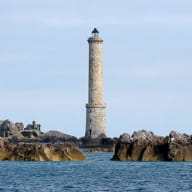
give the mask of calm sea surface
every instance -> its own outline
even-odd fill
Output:
[[[88,156],[89,160],[84,162],[0,162],[0,191],[11,192],[55,192],[70,191],[74,192],[83,191],[89,192],[94,191],[108,191],[121,192],[125,191],[144,192],[185,192],[192,191],[192,163],[188,162],[117,162],[109,161],[113,154],[111,153],[84,153]]]

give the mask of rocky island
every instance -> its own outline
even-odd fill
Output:
[[[155,135],[153,132],[149,132],[144,130],[140,130],[142,131],[134,132],[131,137],[129,134],[122,134],[119,139],[117,144],[116,144],[114,156],[113,156],[112,160],[137,161],[192,161],[192,136],[185,134],[178,133],[174,131],[170,132],[169,136],[164,137]]]
[[[40,128],[40,124],[38,124],[34,121],[30,124],[24,127],[23,123],[14,123],[8,120],[0,121],[0,160],[27,161],[77,161],[86,160],[86,158],[79,150],[79,146],[89,148],[84,152],[106,152],[113,151],[113,147],[115,143],[115,147],[114,154],[111,160],[118,161],[188,161],[192,161],[192,136],[171,131],[168,136],[164,137],[155,135],[153,132],[143,130],[135,132],[130,136],[129,134],[125,133],[118,138],[106,138],[86,140],[85,138],[76,139],[76,137],[62,133],[58,131],[48,131],[47,133],[43,133]]]
[[[0,160],[23,161],[79,161],[86,160],[86,157],[80,152],[78,146],[74,144],[78,141],[75,137],[68,135],[62,133],[57,131],[50,131],[44,134],[40,129],[40,125],[35,123],[34,121],[25,128],[24,127],[23,123],[14,123],[8,120],[0,121]]]
[[[48,144],[28,143],[24,143],[20,142],[16,144],[12,143],[8,140],[6,139],[0,138],[0,160],[22,161],[81,161],[86,160],[86,157],[79,151],[78,147],[71,143],[55,144]]]

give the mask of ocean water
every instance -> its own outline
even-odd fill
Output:
[[[113,154],[114,153],[84,153],[88,156],[89,160],[84,162],[7,162],[9,161],[0,162],[0,191],[11,192],[59,192],[66,191],[77,192],[82,191],[86,192],[99,191],[108,191],[121,192],[125,191],[144,192],[188,192],[192,191],[192,163],[188,162],[117,162],[109,161]]]

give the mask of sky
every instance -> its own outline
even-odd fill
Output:
[[[14,122],[22,122],[26,125],[34,120],[41,124],[43,131],[56,130],[79,137],[84,136],[85,130],[85,105],[88,99],[88,45],[87,40],[93,28],[97,27],[100,32],[100,36],[104,39],[103,51],[104,57],[104,91],[107,114],[107,136],[116,137],[123,133],[131,134],[135,131],[145,129],[153,132],[158,135],[168,135],[172,129],[182,133],[191,134],[192,130],[192,22],[192,0],[163,0],[159,1],[149,0],[99,0],[95,1],[89,0],[8,0],[0,2],[0,105],[0,120],[10,119]]]

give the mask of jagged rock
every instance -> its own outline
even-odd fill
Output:
[[[120,134],[119,142],[124,143],[131,143],[131,138],[129,134],[125,133],[121,135]]]
[[[171,142],[176,141],[174,140],[179,141],[183,141],[187,142],[188,139],[190,139],[188,135],[186,134],[182,134],[175,131],[171,131],[169,134],[169,136],[171,140]]]
[[[43,134],[43,136],[54,137],[59,138],[63,138],[68,139],[72,137],[73,137],[73,136],[65,134],[61,132],[57,131],[48,131],[48,132]]]
[[[10,142],[6,139],[0,138],[0,160],[22,161],[79,161],[86,160],[86,157],[79,151],[78,147],[73,144],[69,143],[57,144],[46,144],[26,143],[19,143],[15,144]]]
[[[135,140],[152,140],[156,137],[153,132],[149,132],[145,130],[141,130],[141,131],[134,132],[132,136],[132,139]]]
[[[24,124],[22,123],[16,122],[15,125],[18,129],[20,131],[24,129]]]
[[[24,129],[20,129],[21,134],[25,137],[28,138],[32,139],[36,138],[42,134],[41,129],[40,130],[41,125],[36,123],[35,121],[32,121],[32,124],[28,124]]]
[[[117,160],[138,161],[192,161],[192,141],[191,136],[185,134],[181,134],[173,131],[171,132],[170,133],[168,137],[162,137],[154,135],[154,133],[145,131],[146,130],[141,130],[143,131],[134,132],[131,138],[130,139],[128,134],[124,134],[120,136],[118,143],[116,144],[114,156],[113,156],[112,160]]]
[[[0,136],[3,137],[10,137],[15,136],[19,138],[22,138],[22,135],[15,124],[12,122],[8,120],[4,120],[6,121],[1,121],[0,126]]]
[[[56,143],[69,142],[77,144],[79,143],[78,139],[76,137],[69,135],[63,133],[58,131],[49,131],[46,133],[42,134],[39,138],[41,142],[46,143]]]
[[[27,130],[33,130],[42,131],[40,130],[41,126],[41,125],[36,123],[35,121],[32,121],[32,124],[28,124],[25,129],[24,127],[24,129]]]
[[[48,131],[48,132],[43,134],[39,137],[41,141],[41,142],[52,143],[68,142],[76,143],[76,144],[78,143],[78,139],[76,137],[69,135],[63,133],[58,131]]]
[[[192,141],[191,136],[187,135],[188,134],[183,134],[175,132],[176,131],[171,131],[169,135],[168,143],[169,145],[169,152],[168,157],[173,160],[176,161],[191,161],[192,159]]]
[[[37,130],[22,130],[21,133],[25,138],[36,138],[41,135],[41,132]]]

